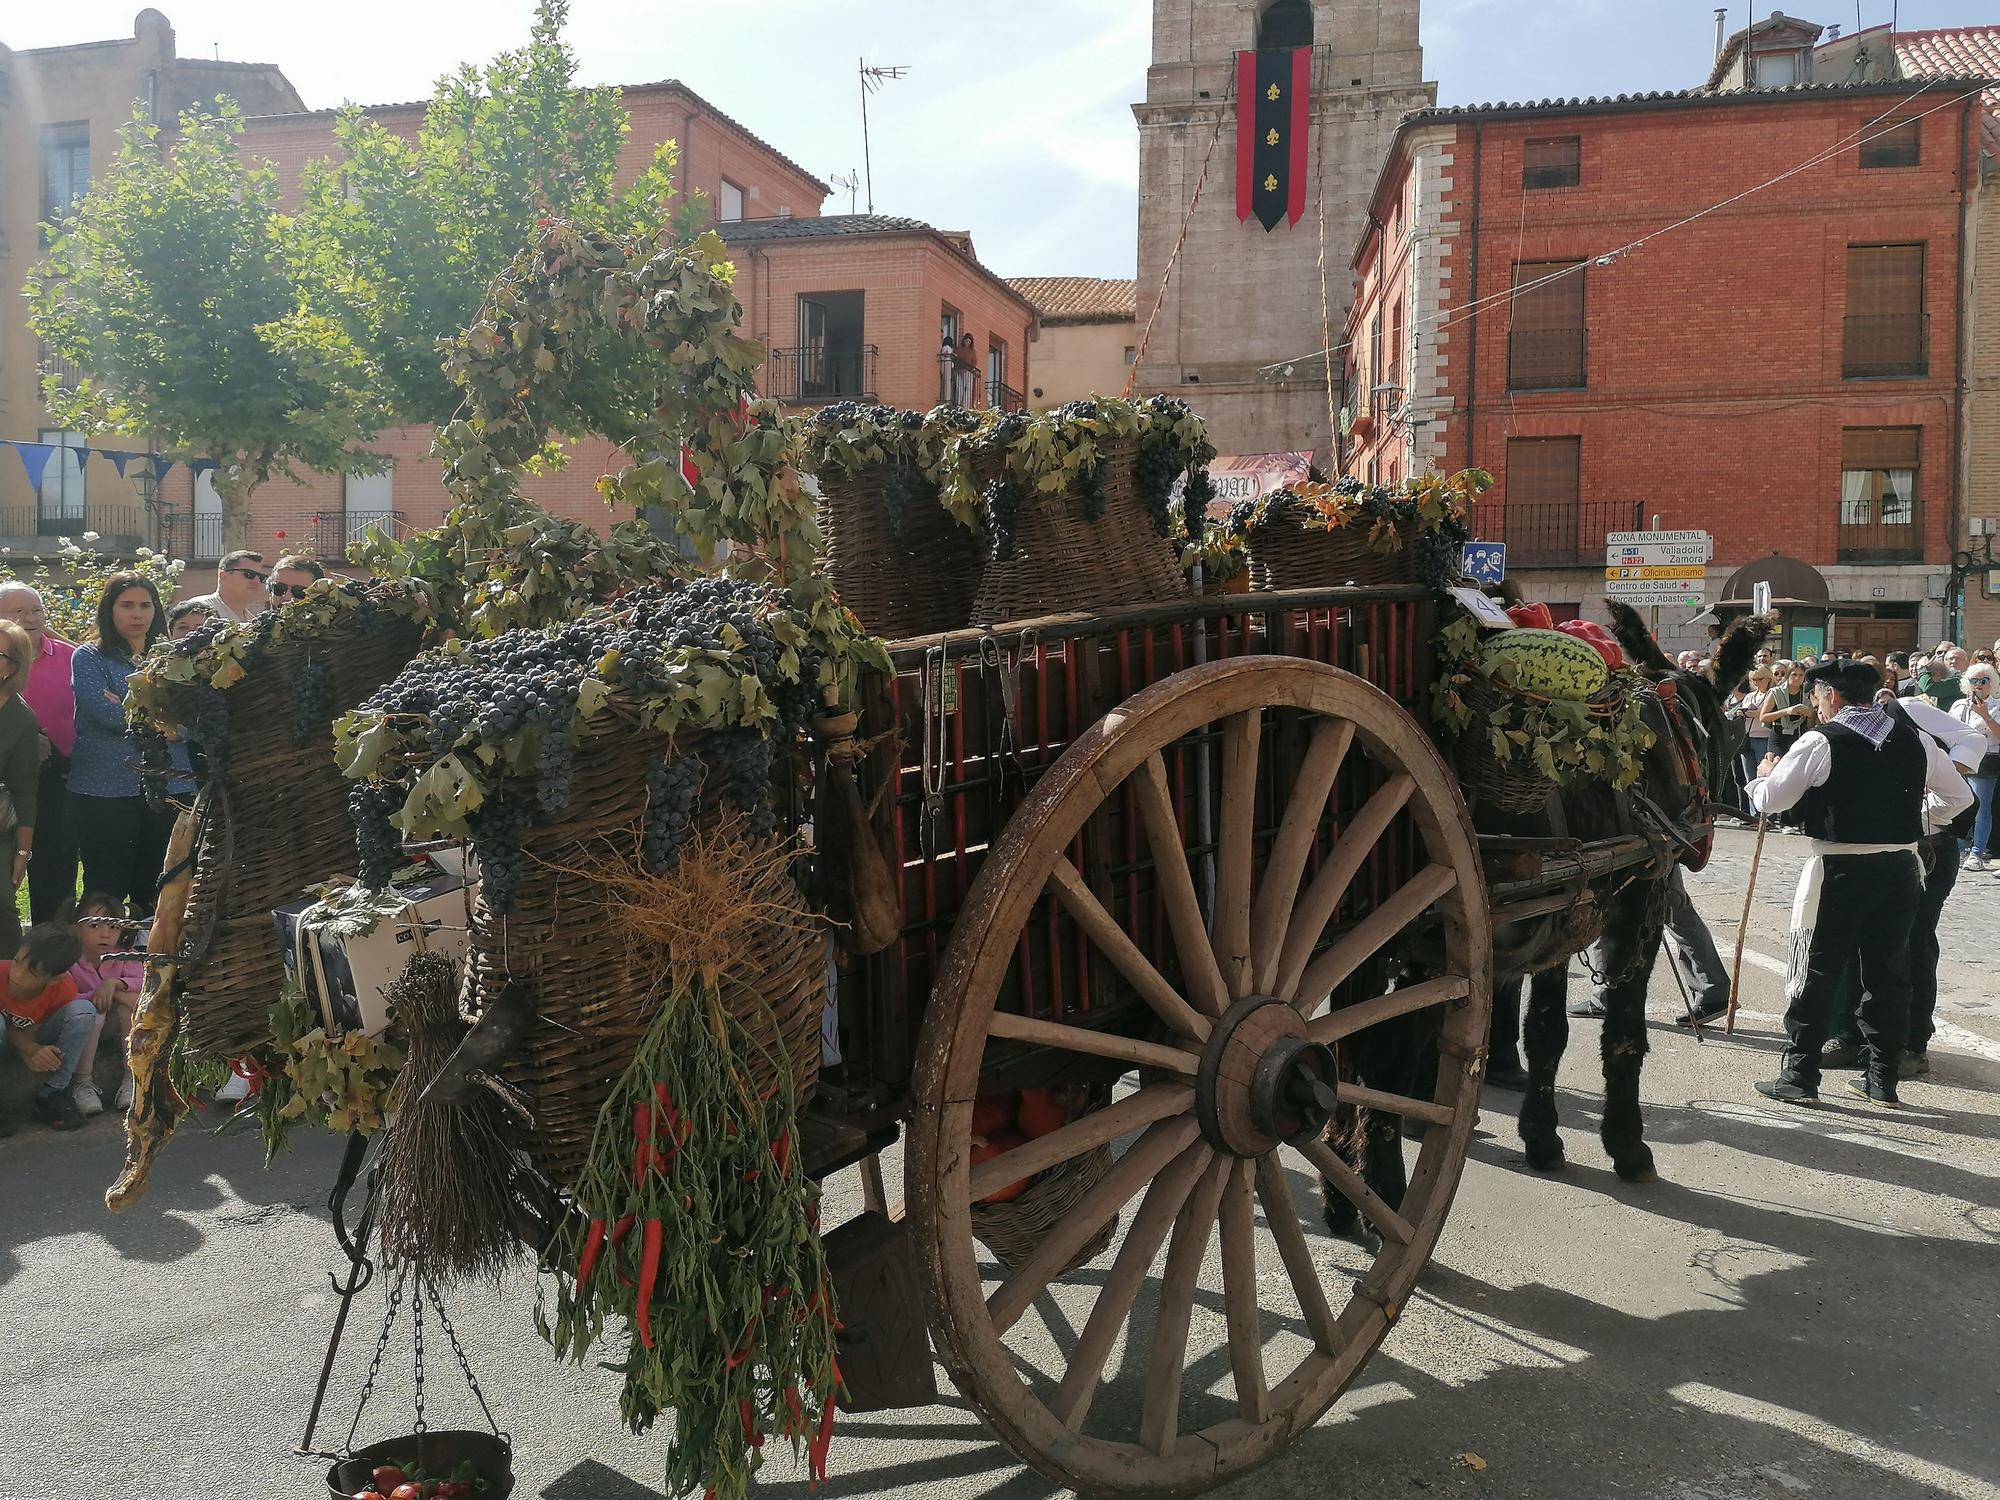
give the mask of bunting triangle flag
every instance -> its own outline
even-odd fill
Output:
[[[115,450],[95,450],[100,456],[110,461],[121,479],[125,477],[127,465],[136,459],[145,459],[148,455],[138,452]]]
[[[203,474],[211,472],[219,468],[220,464],[218,460],[205,458],[189,460],[189,464],[197,483]]]
[[[24,466],[30,487],[39,492],[43,475],[49,461],[56,451],[54,445],[7,439],[9,446],[13,447]]]
[[[168,455],[155,453],[149,456],[149,462],[152,469],[152,478],[156,486],[163,481],[166,475],[174,466],[175,460]]]

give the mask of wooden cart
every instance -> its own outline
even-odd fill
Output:
[[[1473,830],[1454,778],[1426,732],[1431,596],[1421,590],[1345,588],[1233,596],[1054,618],[896,644],[895,675],[867,684],[860,738],[872,744],[861,773],[884,847],[896,851],[905,921],[898,942],[840,972],[840,1064],[824,1071],[819,1102],[853,1150],[819,1154],[823,1169],[874,1150],[899,1126],[907,1130],[905,1226],[935,1350],[995,1432],[1029,1465],[1087,1493],[1201,1491],[1268,1459],[1328,1410],[1396,1320],[1442,1231],[1477,1115],[1490,997],[1488,900]],[[1341,1083],[1334,1053],[1373,1026],[1422,1010],[1440,1019],[1436,1087],[1420,1100]],[[1407,1196],[1397,1209],[1379,1201],[1326,1142],[1328,1126],[1346,1105],[1398,1113],[1422,1141]],[[981,1096],[1054,1084],[1091,1103],[1068,1124],[974,1165],[973,1112]],[[1082,1161],[1059,1210],[993,1268],[979,1248],[995,1231],[981,1200],[1024,1177],[1040,1183]],[[1378,1231],[1379,1251],[1343,1251],[1343,1270],[1308,1235],[1323,1177]],[[1059,1281],[1088,1312],[1071,1328],[1041,1295]],[[1219,1236],[1220,1308],[1198,1283]],[[1210,1353],[1226,1361],[1234,1398],[1214,1398]],[[1125,1378],[1105,1378],[1122,1331]],[[1142,1297],[1162,1244],[1167,1251],[1155,1294]]]

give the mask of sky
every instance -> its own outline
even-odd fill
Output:
[[[861,63],[907,66],[907,76],[884,83],[869,105],[875,209],[972,232],[981,259],[1002,275],[1133,275],[1136,256],[1137,133],[1130,106],[1142,98],[1150,43],[1149,0],[752,0],[573,0],[569,34],[586,84],[639,83],[675,76],[824,180],[864,169],[857,69]],[[1426,73],[1444,105],[1683,88],[1703,81],[1714,53],[1712,0],[1424,0],[1422,29]],[[424,98],[438,74],[525,41],[534,0],[342,0],[334,26],[325,8],[254,0],[160,0],[183,54],[279,63],[311,108]],[[20,49],[129,36],[139,0],[67,0],[61,5],[4,7],[0,41]],[[1898,18],[1903,30],[1995,22],[1996,0],[1788,0],[1793,13],[1849,30]],[[1734,0],[1729,28],[1770,13],[1772,0]],[[847,211],[849,192],[836,188],[824,211]]]

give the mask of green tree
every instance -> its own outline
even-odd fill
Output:
[[[242,155],[240,113],[225,103],[218,114],[187,113],[168,152],[159,127],[138,116],[121,132],[118,152],[65,222],[53,226],[50,254],[26,282],[33,325],[52,355],[84,372],[72,389],[45,379],[44,399],[59,426],[85,432],[147,433],[166,449],[221,460],[213,481],[224,502],[225,535],[240,538],[247,524],[247,497],[265,479],[306,469],[350,470],[380,463],[360,447],[383,426],[385,412],[340,325],[302,310],[286,258],[274,174]]]

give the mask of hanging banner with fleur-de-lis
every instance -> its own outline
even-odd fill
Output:
[[[1240,222],[1255,216],[1268,232],[1283,218],[1295,225],[1304,211],[1311,66],[1310,47],[1238,51],[1237,213]]]

